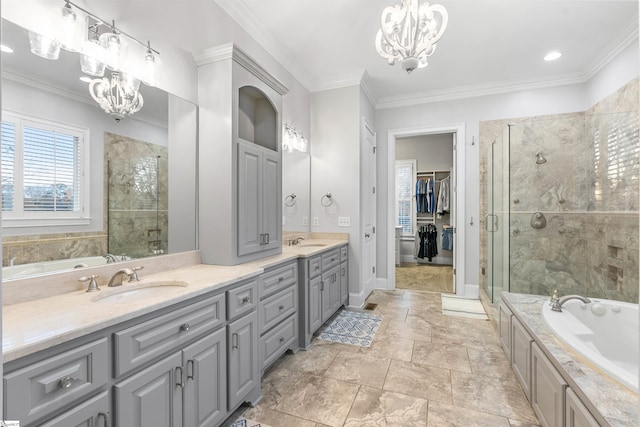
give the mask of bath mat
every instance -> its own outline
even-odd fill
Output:
[[[486,313],[480,301],[478,300],[467,299],[454,295],[441,294],[442,306],[442,313],[446,315],[470,318],[482,320],[488,320]]]
[[[382,320],[381,316],[371,314],[358,311],[346,310],[342,310],[329,324],[316,335],[318,339],[327,341],[366,347],[370,347],[379,326]]]
[[[255,421],[249,420],[243,417],[239,417],[230,427],[271,427],[267,425],[259,423]]]

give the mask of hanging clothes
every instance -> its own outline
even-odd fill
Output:
[[[416,180],[416,190],[415,194],[416,202],[416,211],[419,213],[423,213],[427,212],[428,207],[427,202],[427,193],[428,183],[421,179]]]
[[[450,190],[450,181],[449,176],[441,181],[438,196],[437,205],[437,209],[436,213],[440,218],[442,215],[449,214]]]
[[[441,237],[441,248],[444,250],[453,251],[453,246],[454,238],[453,233],[454,229],[452,227],[448,226],[443,226]]]
[[[430,178],[427,182],[426,197],[427,209],[424,211],[427,213],[433,213],[435,209],[434,196],[434,180]]]
[[[416,243],[414,247],[416,252],[414,257],[422,259],[427,258],[429,262],[438,254],[437,245],[437,227],[433,224],[429,224],[424,226],[420,226],[416,235]]]

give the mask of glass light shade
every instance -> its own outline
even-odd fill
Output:
[[[102,46],[105,52],[104,63],[105,61],[107,67],[115,71],[121,71],[125,63],[128,47],[127,39],[116,33],[110,32],[108,33],[103,33],[99,38],[101,46]]]
[[[151,51],[147,51],[145,56],[144,69],[143,74],[142,81],[149,86],[158,86],[160,81],[161,73],[161,61],[158,55],[155,54]]]
[[[82,20],[78,18],[76,12],[72,9],[70,5],[65,5],[62,9],[61,13],[62,15],[62,19],[61,24],[56,27],[56,38],[60,43],[62,48],[69,51],[76,52],[81,51],[81,45],[83,26]]]
[[[93,38],[84,41],[82,48],[80,57],[81,69],[83,73],[97,77],[103,77],[105,70],[104,55],[104,51],[98,39]]]
[[[29,30],[29,35],[30,49],[32,53],[43,58],[51,60],[56,60],[59,58],[60,50],[60,43],[53,39]]]
[[[100,79],[94,79],[89,85],[89,90],[92,97],[106,113],[110,114],[118,122],[127,116],[130,116],[139,111],[143,106],[143,96],[137,91],[136,82],[138,87],[140,81],[129,75],[113,72],[110,78],[104,77]]]
[[[139,89],[140,85],[140,80],[131,74],[129,73],[124,73],[120,73],[120,80],[122,89],[124,90],[126,94],[132,94],[136,93]],[[115,72],[111,75],[116,74]]]

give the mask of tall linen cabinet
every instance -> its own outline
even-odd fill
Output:
[[[282,217],[282,166],[281,155],[282,119],[282,97],[289,91],[284,85],[236,46],[230,45],[209,49],[196,56],[198,67],[199,130],[199,246],[203,264],[234,265],[281,253]]]

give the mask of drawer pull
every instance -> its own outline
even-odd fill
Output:
[[[190,327],[190,324],[188,323],[186,323],[182,325],[181,324],[180,329],[182,331],[189,331]]]
[[[184,370],[182,366],[179,366],[175,368],[176,382],[176,386],[183,388],[184,388],[184,381],[183,377],[184,373]],[[179,375],[178,373],[179,370]]]
[[[279,307],[279,311],[285,310],[284,309],[284,305],[280,305]]]
[[[281,343],[285,341],[285,338],[284,337],[280,337],[279,341],[281,342]]]
[[[284,279],[284,277],[280,276],[278,280],[280,282],[282,282]]]
[[[59,380],[59,387],[63,389],[65,389],[70,388],[74,381],[74,378],[70,377],[65,377]]]
[[[237,333],[233,333],[232,336],[232,349],[238,349],[239,347],[238,339],[238,335]]]
[[[242,304],[250,302],[250,297],[248,296],[246,296],[242,298],[242,301],[241,299]]]
[[[98,414],[98,418],[103,417],[104,419],[104,427],[109,427],[110,425],[110,420],[109,413],[108,411],[106,412],[99,412]]]
[[[319,270],[319,266],[317,264],[314,269],[315,270]]]
[[[195,380],[195,363],[193,359],[191,359],[187,361],[187,379]],[[191,366],[191,369],[189,369],[189,366]],[[191,374],[188,373],[191,372]]]

